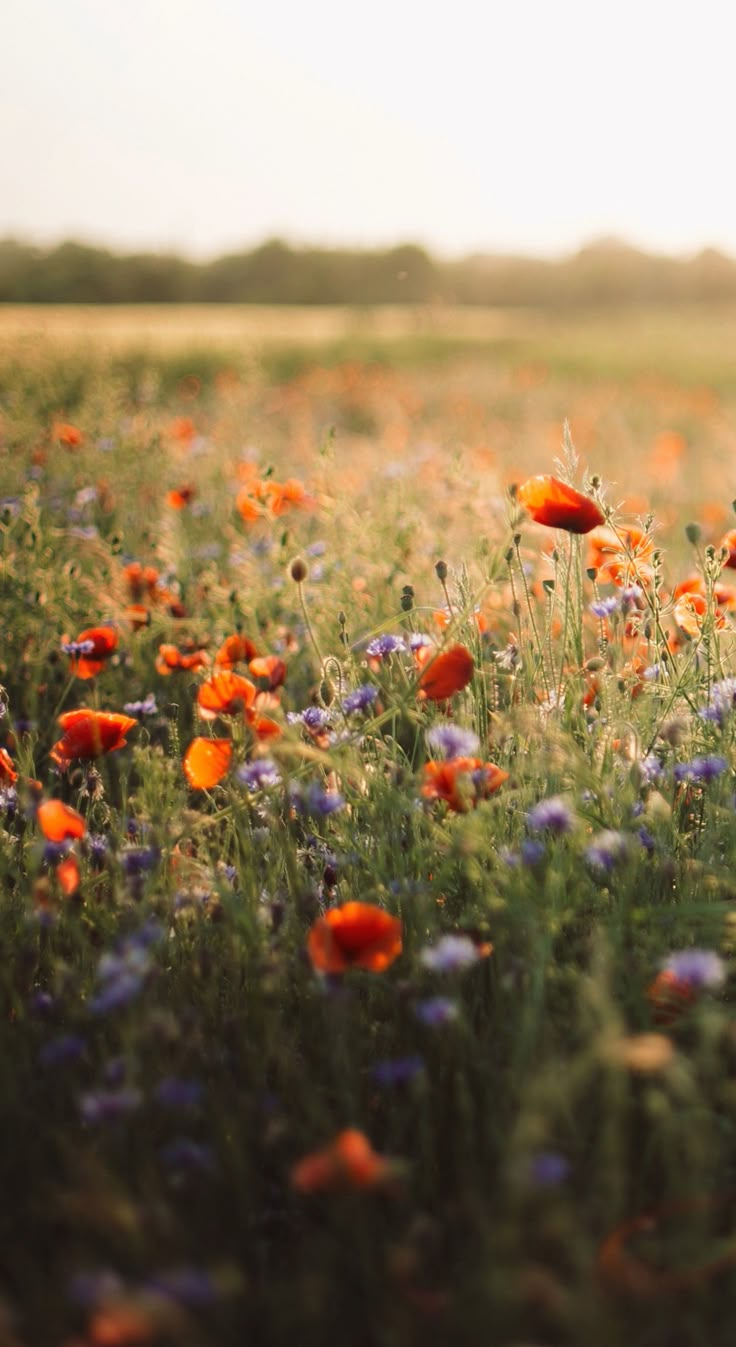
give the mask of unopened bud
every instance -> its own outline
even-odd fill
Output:
[[[448,574],[448,568],[446,562],[439,560],[435,566],[436,575],[442,584],[446,581]]]
[[[300,584],[304,582],[308,575],[308,568],[306,563],[302,557],[296,557],[291,561],[289,569],[290,576],[295,583]]]

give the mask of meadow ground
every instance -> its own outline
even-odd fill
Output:
[[[736,1301],[736,1128],[734,679],[736,378],[733,312],[649,312],[559,317],[518,313],[9,309],[0,313],[0,500],[2,905],[0,1341],[19,1347],[324,1343],[336,1337],[361,1347],[459,1343],[681,1347],[730,1342]]]

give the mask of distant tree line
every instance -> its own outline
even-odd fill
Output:
[[[478,254],[454,261],[435,259],[417,245],[407,244],[380,251],[293,247],[278,239],[270,240],[253,249],[198,263],[174,254],[143,253],[121,254],[71,240],[45,249],[15,239],[0,240],[0,302],[116,304],[157,303],[239,303],[317,305],[419,304],[437,302],[449,304],[567,308],[621,304],[736,302],[736,262],[711,248],[687,260],[649,255],[614,241],[595,243],[560,261]]]

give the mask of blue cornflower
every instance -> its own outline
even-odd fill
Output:
[[[327,729],[330,725],[332,718],[331,712],[324,708],[316,706],[310,706],[300,712],[287,712],[287,723],[296,724],[302,724],[310,731],[318,732]]]
[[[145,717],[150,715],[157,714],[159,709],[156,701],[155,694],[152,692],[147,695],[145,699],[131,702],[124,704],[123,710],[127,715],[141,720]]]
[[[371,684],[364,684],[342,698],[341,706],[344,713],[349,714],[367,709],[376,699],[379,691]]]
[[[523,864],[529,867],[533,867],[540,864],[546,856],[546,850],[544,844],[538,839],[524,839],[521,844],[520,851],[520,859]]]
[[[459,757],[474,757],[479,748],[479,737],[472,731],[453,724],[442,724],[434,727],[427,732],[427,742],[432,750],[447,759],[453,759]]]
[[[602,872],[611,872],[619,862],[623,860],[628,850],[628,837],[623,833],[612,830],[605,830],[597,835],[585,851],[585,858],[593,868]]]
[[[736,678],[730,677],[715,683],[711,686],[708,705],[699,712],[701,718],[723,725],[736,706]]]
[[[660,781],[664,773],[664,768],[659,758],[653,754],[648,754],[637,763],[641,783],[644,785],[651,785]]]
[[[674,777],[677,782],[687,781],[698,782],[709,782],[716,779],[728,769],[728,764],[725,758],[717,755],[702,757],[696,757],[691,762],[676,765],[674,769]]]
[[[326,817],[344,807],[345,801],[342,795],[334,791],[327,791],[317,782],[312,782],[306,787],[292,781],[289,786],[289,796],[293,807],[302,813]]]
[[[402,637],[387,633],[370,641],[366,648],[366,653],[370,658],[385,659],[396,653],[406,653],[406,643]]]
[[[199,1080],[183,1079],[175,1077],[167,1077],[160,1081],[154,1092],[155,1098],[162,1106],[178,1111],[196,1108],[204,1096],[204,1086]]]
[[[160,849],[155,846],[142,846],[127,849],[121,853],[120,858],[121,868],[126,876],[132,878],[148,872],[155,868],[160,858]]]
[[[716,951],[695,948],[673,953],[664,961],[663,968],[674,975],[678,981],[683,982],[694,988],[712,988],[722,985],[726,977],[726,966]]]
[[[157,923],[147,923],[142,929],[122,942],[115,952],[103,954],[98,963],[97,974],[100,989],[88,1002],[89,1010],[95,1014],[103,1014],[126,1005],[139,995],[152,966],[148,947],[161,933]]]
[[[63,653],[76,658],[90,655],[94,652],[95,644],[91,638],[79,641],[61,642],[61,649]]]
[[[526,815],[526,821],[529,828],[534,832],[548,831],[558,835],[570,831],[574,817],[569,807],[562,797],[554,796],[539,801]]]
[[[189,1138],[180,1137],[175,1139],[163,1147],[160,1153],[161,1159],[165,1167],[175,1172],[202,1173],[212,1172],[215,1166],[214,1156],[211,1147],[197,1142]]]
[[[415,1006],[415,1013],[420,1022],[430,1027],[441,1027],[456,1019],[459,1014],[459,1007],[457,1001],[451,998],[438,996],[418,1001]]]
[[[318,540],[307,546],[306,551],[307,555],[314,557],[319,557],[325,554],[327,547],[326,541],[322,540]]]
[[[597,618],[604,619],[610,616],[619,609],[619,600],[618,596],[612,596],[595,601],[590,604],[590,610]]]
[[[261,758],[245,764],[238,769],[236,775],[238,782],[253,792],[277,786],[281,781],[281,776],[275,762],[269,758]]]
[[[186,1266],[157,1273],[147,1281],[146,1286],[155,1293],[190,1309],[203,1309],[213,1304],[218,1296],[218,1289],[211,1275],[205,1270]]]
[[[81,1035],[69,1034],[57,1038],[44,1045],[39,1054],[39,1064],[44,1068],[62,1065],[78,1060],[85,1050],[86,1046],[86,1041]]]
[[[139,1090],[131,1088],[123,1088],[114,1090],[101,1090],[88,1092],[81,1096],[79,1103],[80,1111],[83,1121],[92,1124],[113,1122],[126,1117],[142,1104],[142,1095]]]
[[[372,1070],[372,1077],[376,1084],[383,1088],[389,1088],[406,1084],[424,1069],[424,1061],[419,1055],[401,1058],[389,1059],[376,1063]]]
[[[531,1157],[529,1168],[529,1178],[537,1187],[554,1187],[563,1182],[568,1176],[570,1167],[566,1158],[557,1152],[551,1151],[541,1151]]]
[[[434,972],[449,973],[462,970],[478,961],[481,956],[475,944],[469,936],[460,934],[447,934],[441,938],[435,946],[425,947],[421,952],[419,958],[424,967]]]

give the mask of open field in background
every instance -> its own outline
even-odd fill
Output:
[[[320,1347],[338,1340],[352,1347],[591,1347],[730,1347],[736,1310],[736,586],[724,537],[736,522],[736,312],[658,311],[558,319],[520,312],[0,308],[0,1194],[0,1345],[6,1347]],[[570,475],[587,493],[559,530],[529,519],[507,489],[534,474]],[[576,533],[581,510],[600,522],[611,504],[617,532]]]

